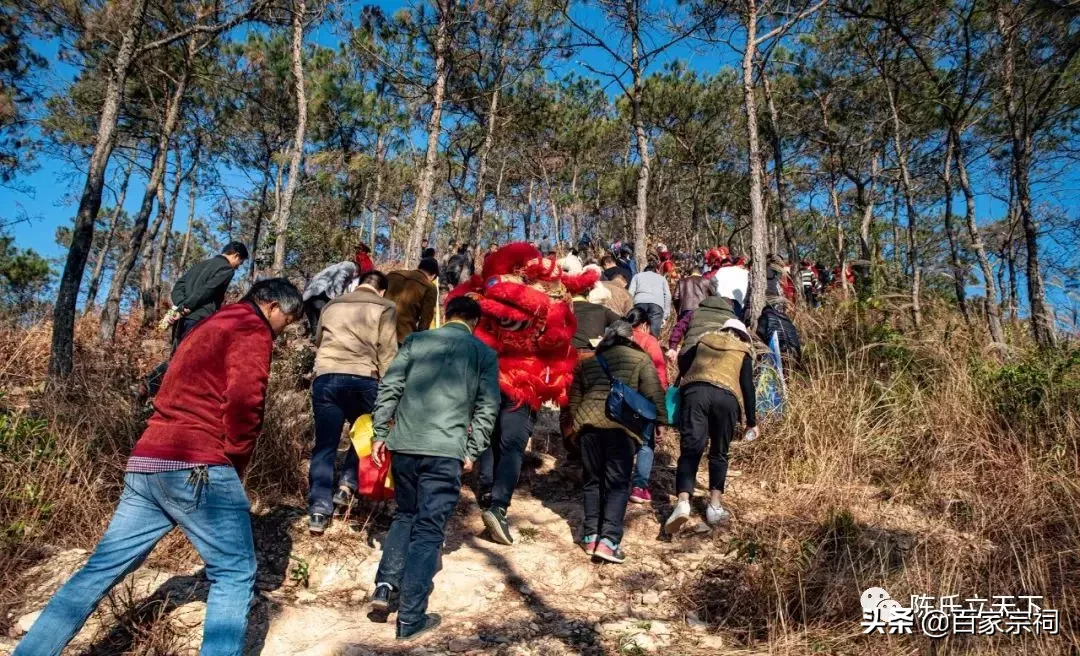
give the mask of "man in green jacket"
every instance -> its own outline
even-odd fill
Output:
[[[172,327],[172,348],[174,352],[179,343],[197,323],[213,314],[221,307],[235,271],[249,258],[248,250],[243,243],[234,241],[227,244],[221,254],[200,262],[186,271],[174,285],[170,295],[175,312],[170,314]],[[155,396],[168,367],[167,361],[158,365],[138,387],[137,392],[140,402],[148,396]]]
[[[373,460],[378,467],[390,456],[397,508],[391,527],[385,539],[371,608],[378,613],[388,613],[398,601],[397,638],[408,640],[439,625],[439,616],[425,614],[447,522],[459,500],[462,475],[487,447],[500,406],[497,354],[472,335],[482,313],[475,300],[464,296],[453,299],[446,308],[447,325],[435,330],[415,332],[407,338],[380,383],[373,416],[374,431]]]

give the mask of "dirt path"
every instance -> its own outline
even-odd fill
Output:
[[[249,626],[248,654],[321,656],[384,654],[461,653],[511,655],[584,654],[750,654],[728,636],[718,636],[694,614],[684,590],[740,559],[731,532],[776,510],[775,488],[734,470],[726,497],[736,516],[732,525],[712,533],[697,517],[675,540],[661,536],[661,522],[671,507],[671,497],[658,492],[653,505],[630,505],[624,547],[629,559],[623,565],[595,564],[575,545],[581,520],[579,468],[563,463],[549,431],[535,435],[509,516],[518,544],[508,548],[487,540],[471,491],[466,490],[450,524],[429,611],[442,614],[444,625],[436,634],[405,646],[394,641],[393,624],[370,621],[367,604],[389,519],[387,508],[359,506],[348,519],[338,519],[320,540],[307,535],[304,509],[287,506],[252,509],[259,565],[258,591]],[[172,536],[155,553],[171,550],[167,556],[153,557],[106,599],[68,652],[103,656],[122,653],[197,654],[207,588],[197,557],[190,553],[179,536]],[[61,551],[25,574],[26,596],[13,633],[26,628],[47,599],[87,557],[83,550]],[[654,472],[654,490],[672,490],[674,474],[672,458],[660,450]],[[848,495],[865,499],[868,514],[880,512],[867,489]],[[15,635],[0,639],[0,655],[11,652]],[[179,570],[175,562],[190,564]]]

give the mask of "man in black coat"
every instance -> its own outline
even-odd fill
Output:
[[[234,241],[227,244],[222,253],[192,266],[181,276],[172,289],[171,300],[175,309],[172,322],[172,348],[174,352],[177,346],[196,324],[216,312],[224,302],[225,295],[235,272],[248,258],[248,250],[243,243]],[[168,366],[168,361],[162,363],[152,371],[144,382],[138,385],[136,393],[140,400],[155,395]]]

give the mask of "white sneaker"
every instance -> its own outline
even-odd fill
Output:
[[[666,533],[673,535],[680,531],[691,517],[691,507],[689,501],[678,501],[674,510],[665,523],[664,528]]]
[[[715,506],[709,503],[706,508],[706,522],[710,527],[715,527],[722,523],[729,521],[731,518],[731,513],[721,506]]]

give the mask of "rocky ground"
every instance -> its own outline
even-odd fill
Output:
[[[719,634],[697,615],[685,592],[698,580],[746,559],[732,533],[739,526],[778,512],[777,496],[787,494],[784,508],[798,489],[782,489],[733,470],[727,497],[735,515],[731,525],[712,531],[697,518],[675,539],[661,535],[661,526],[674,498],[657,491],[673,489],[674,467],[669,452],[657,452],[653,505],[630,505],[624,547],[629,559],[622,565],[594,563],[575,545],[581,520],[578,467],[564,463],[547,417],[534,437],[510,516],[518,543],[510,548],[488,541],[471,491],[466,490],[450,525],[429,609],[444,617],[440,631],[406,646],[394,642],[393,624],[370,620],[367,605],[390,517],[388,507],[360,505],[318,539],[308,536],[303,508],[284,504],[252,508],[259,564],[258,593],[251,616],[247,654],[322,656],[384,654],[685,654],[755,653],[727,635]],[[197,654],[208,586],[198,559],[176,534],[165,539],[146,564],[113,590],[67,652],[102,656],[126,653],[157,654]],[[8,654],[50,596],[89,555],[83,550],[59,551],[25,574],[25,604],[12,618],[11,636],[0,638],[0,654]],[[910,549],[912,539],[897,533],[889,548],[899,553]],[[867,489],[844,492],[877,505]],[[910,526],[919,516],[902,517],[903,506],[889,512]],[[733,456],[738,463],[738,451],[753,446],[736,443]],[[856,610],[858,591],[853,589],[851,602]]]

